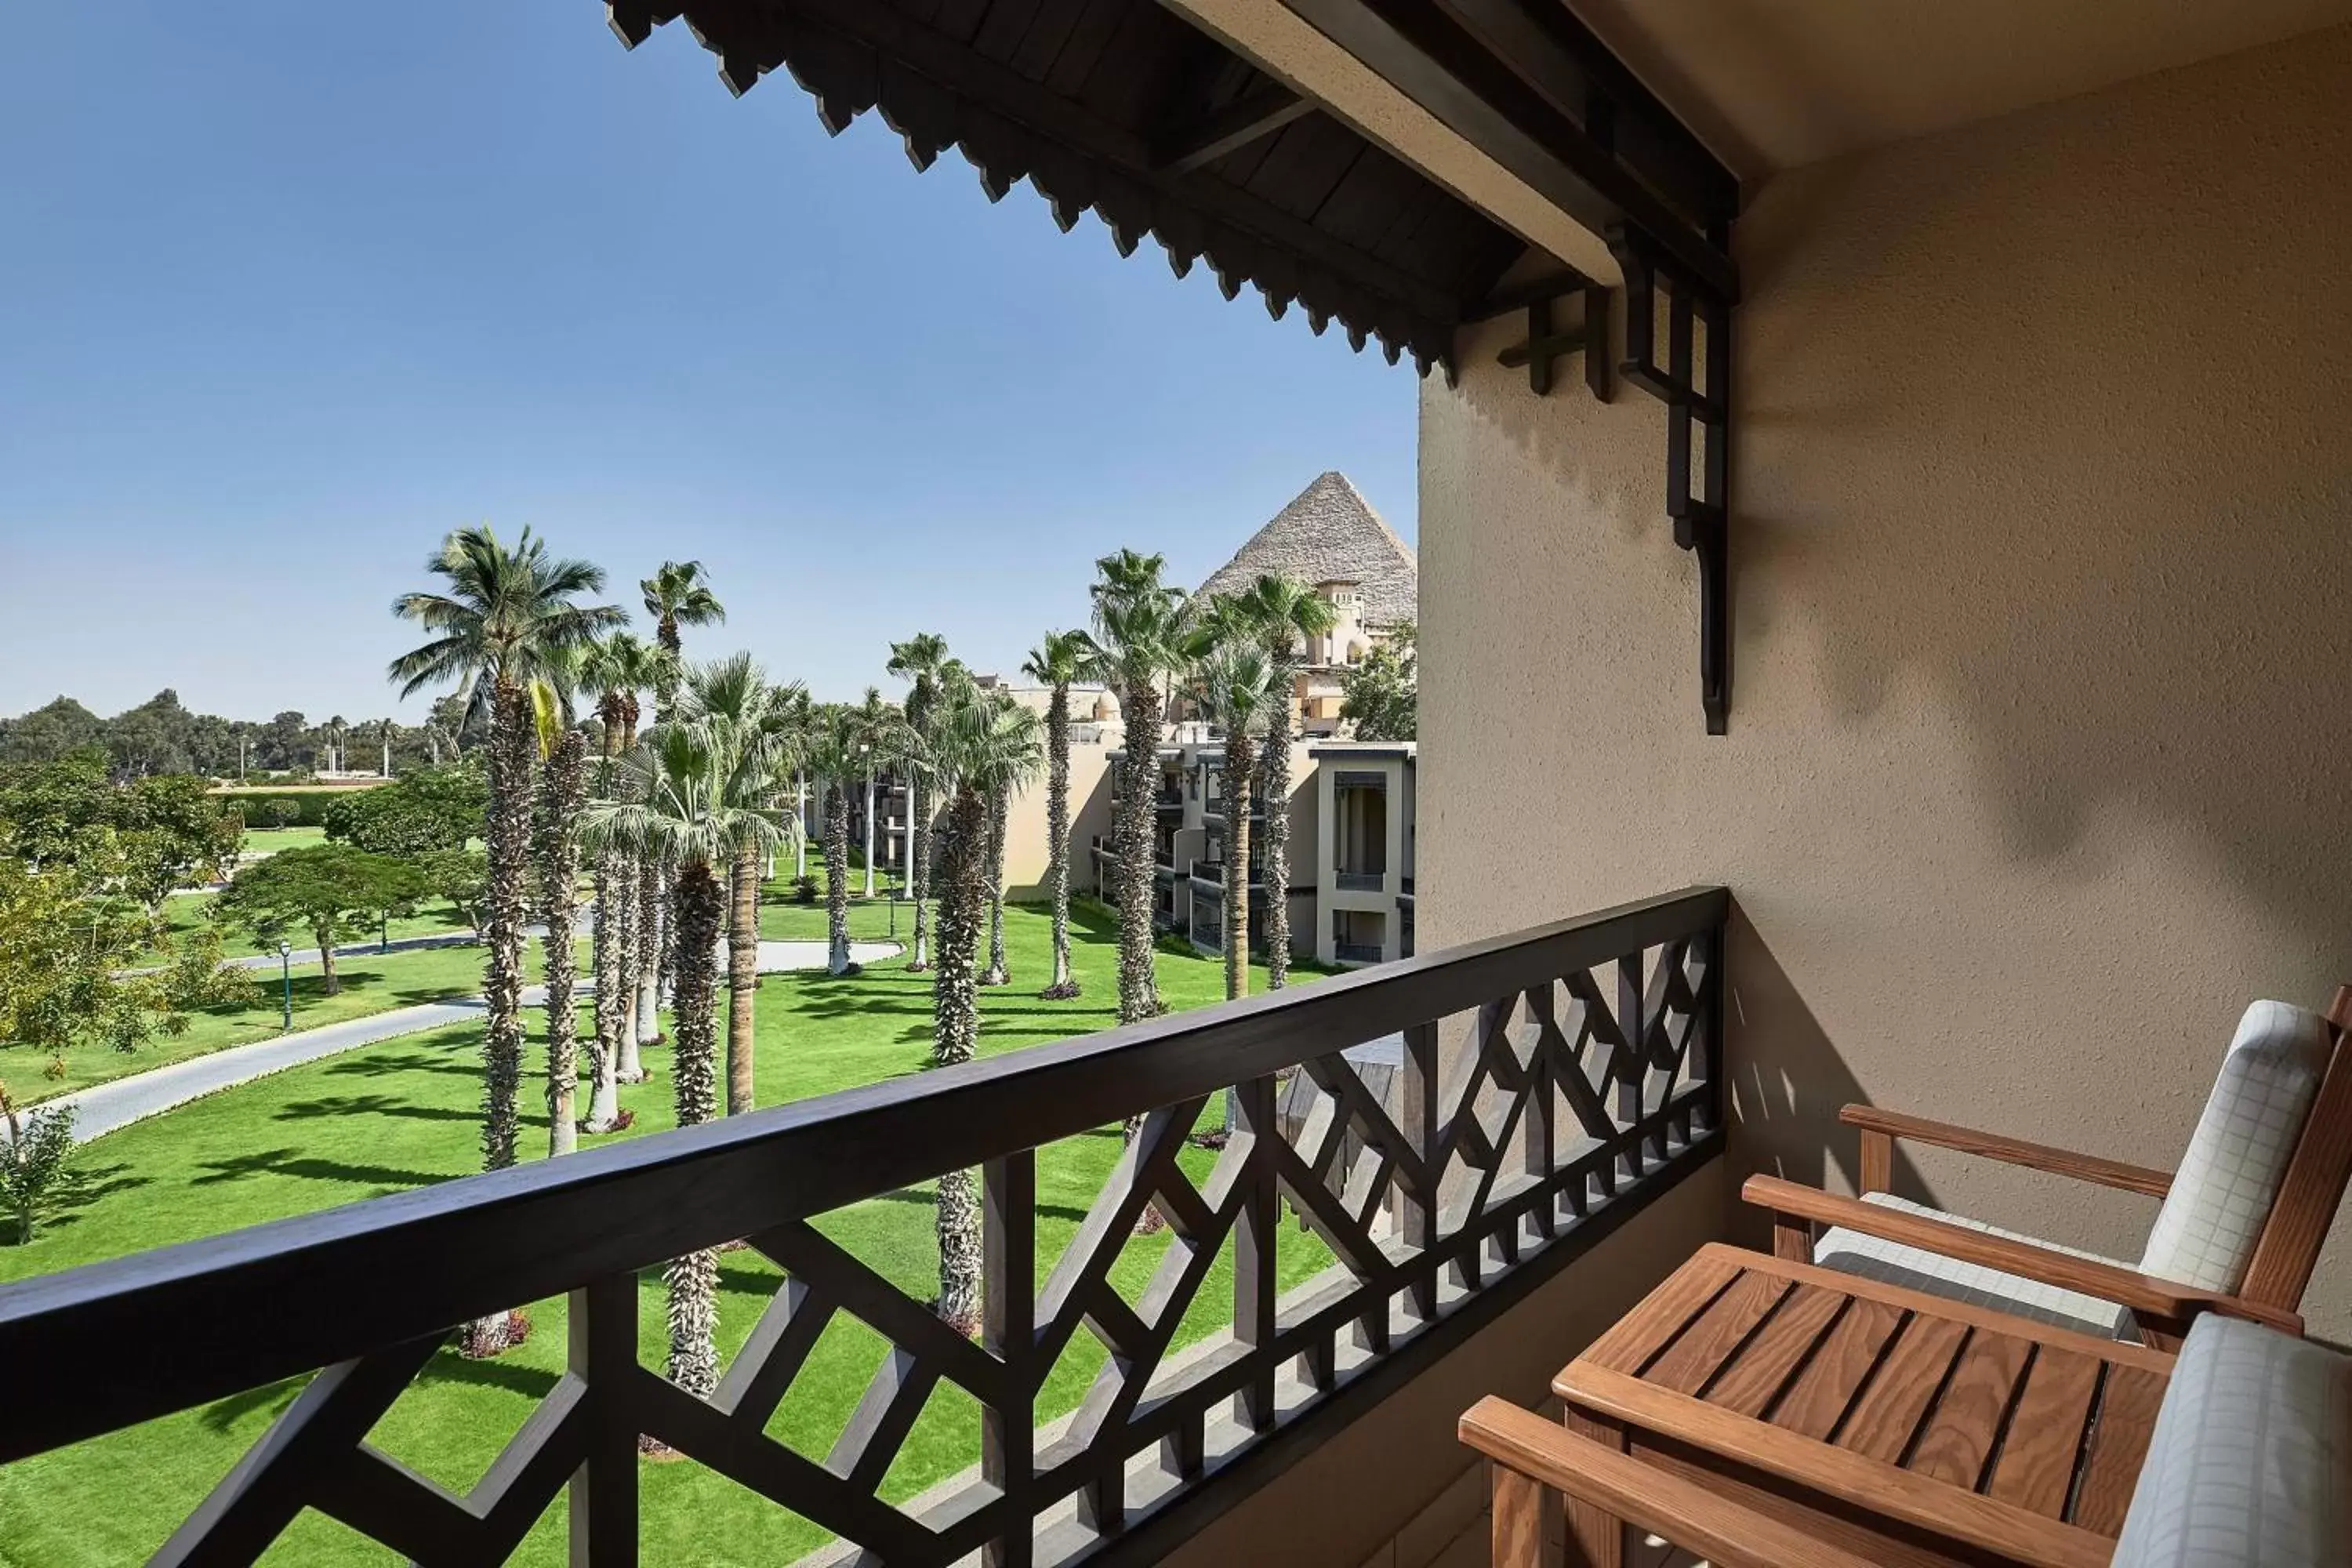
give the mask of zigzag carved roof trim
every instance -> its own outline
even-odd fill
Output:
[[[1356,350],[1377,338],[1391,363],[1409,353],[1421,373],[1441,364],[1452,374],[1453,339],[1466,299],[1479,299],[1517,253],[1517,242],[1416,174],[1392,183],[1411,191],[1391,229],[1432,222],[1482,226],[1452,253],[1469,258],[1469,286],[1452,289],[1360,248],[1213,172],[1171,173],[1149,137],[1037,82],[884,0],[609,0],[613,29],[632,48],[665,23],[683,17],[698,43],[719,58],[720,79],[739,97],[780,66],[815,100],[821,124],[837,135],[859,115],[877,109],[919,171],[954,146],[974,165],[992,201],[1025,177],[1066,232],[1089,209],[1103,218],[1122,255],[1131,255],[1145,236],[1159,239],[1177,277],[1205,260],[1229,300],[1252,284],[1277,321],[1297,302],[1318,335],[1337,321]],[[1357,157],[1388,159],[1380,149],[1363,146]]]

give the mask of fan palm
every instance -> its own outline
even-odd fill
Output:
[[[488,1043],[484,1144],[486,1167],[497,1169],[515,1162],[515,1089],[521,1052],[520,999],[522,914],[529,862],[532,763],[542,700],[551,680],[564,676],[569,655],[626,620],[617,607],[580,605],[575,598],[603,587],[604,572],[587,562],[552,557],[527,528],[510,548],[487,526],[451,532],[426,569],[445,579],[442,591],[410,593],[394,601],[394,613],[434,633],[432,640],[393,661],[388,671],[405,697],[431,685],[453,681],[470,704],[487,702],[490,729],[487,837],[490,874],[484,911]]]
[[[688,669],[677,705],[680,722],[721,728],[733,742],[728,756],[738,775],[728,786],[730,798],[772,809],[795,763],[798,735],[788,727],[793,695],[800,688],[770,686],[765,670],[746,653]],[[758,965],[760,888],[764,859],[781,840],[778,835],[749,830],[757,818],[745,816],[727,862],[730,905],[727,921],[730,999],[726,1040],[728,1115],[750,1110],[754,1093],[754,1030]],[[799,832],[796,820],[785,831],[786,836]]]
[[[905,749],[904,724],[897,707],[884,700],[877,688],[868,687],[854,715],[866,750],[864,816],[864,896],[870,900],[875,895],[875,820],[877,783],[879,770],[898,767]]]
[[[929,742],[928,728],[944,671],[954,662],[948,654],[945,639],[936,633],[919,633],[906,641],[892,644],[886,669],[891,675],[911,682],[902,710],[907,722],[918,737]],[[926,900],[929,891],[929,822],[921,808],[919,776],[909,775],[910,891],[914,900],[914,926],[911,952],[908,970],[919,973],[928,966]]]
[[[1119,921],[1119,1018],[1125,1024],[1160,1013],[1153,965],[1152,895],[1153,791],[1163,710],[1162,679],[1183,668],[1191,616],[1186,595],[1161,580],[1165,558],[1124,550],[1097,562],[1097,580],[1092,587],[1094,634],[1084,666],[1087,674],[1114,687],[1121,705],[1125,731],[1122,781],[1115,823],[1118,869],[1116,892]]]
[[[1076,998],[1081,991],[1072,973],[1069,952],[1068,898],[1070,873],[1070,688],[1079,678],[1094,645],[1083,632],[1048,632],[1021,667],[1024,676],[1051,688],[1046,720],[1048,850],[1047,885],[1052,921],[1053,979],[1044,994],[1050,999]]]
[[[1259,737],[1270,707],[1280,699],[1273,686],[1270,662],[1253,642],[1229,641],[1208,651],[1197,668],[1192,689],[1205,720],[1223,731],[1224,752],[1222,785],[1224,850],[1224,965],[1227,1000],[1245,995],[1248,977],[1250,809]]]
[[[1290,958],[1288,836],[1295,687],[1305,647],[1337,626],[1337,607],[1301,580],[1283,574],[1262,574],[1237,597],[1238,615],[1255,631],[1268,659],[1276,700],[1267,706],[1260,780],[1265,812],[1263,878],[1265,889],[1267,985],[1271,991],[1285,988]]]
[[[547,1025],[547,1093],[551,1157],[572,1152],[577,1145],[576,1090],[577,1087],[574,931],[581,852],[578,829],[587,797],[587,736],[578,729],[565,728],[545,754],[535,837],[542,913]]]
[[[948,689],[932,720],[929,763],[936,778],[951,781],[940,838],[938,961],[933,983],[934,1065],[950,1066],[970,1061],[975,1054],[980,1026],[976,974],[981,926],[987,898],[991,801],[1034,778],[1043,760],[1036,715],[960,684]],[[979,1327],[982,1237],[976,1173],[968,1169],[942,1173],[937,1187],[937,1234],[940,1262],[939,1315],[968,1334]]]
[[[840,704],[825,704],[816,710],[807,733],[804,758],[820,793],[827,884],[828,973],[842,974],[850,963],[846,906],[848,892],[848,790],[868,764],[871,745],[858,709]]]
[[[677,1123],[682,1128],[710,1121],[717,1111],[714,1021],[719,929],[728,895],[721,879],[741,844],[777,844],[786,831],[771,804],[776,783],[770,770],[746,762],[766,743],[723,717],[695,721],[657,724],[636,752],[621,762],[624,797],[590,806],[583,820],[587,838],[596,847],[618,842],[638,856],[676,867],[671,901],[677,937],[673,1075]],[[672,1262],[668,1268],[669,1376],[689,1394],[707,1397],[718,1384],[715,1326],[718,1268],[715,1250],[705,1249]]]
[[[655,574],[639,584],[646,613],[655,621],[656,646],[674,661],[683,661],[681,626],[722,624],[727,612],[709,586],[708,575],[700,561],[664,562]],[[658,691],[666,710],[682,673],[682,662],[672,666]]]

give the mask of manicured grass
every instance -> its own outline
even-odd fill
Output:
[[[81,1154],[81,1193],[27,1248],[0,1248],[0,1279],[16,1279],[458,1176],[478,1165],[479,1028],[471,1026],[404,1039],[263,1079],[100,1140]],[[0,1469],[0,1563],[8,1568],[76,1568],[143,1561],[294,1396],[290,1382]],[[929,1039],[929,981],[891,960],[852,980],[798,973],[768,977],[758,994],[759,1099],[771,1104],[925,1070]],[[529,1343],[488,1364],[442,1352],[375,1430],[371,1440],[446,1485],[470,1486],[560,1375],[564,1355],[564,1302],[535,1303]],[[646,1465],[642,1472],[644,1557],[650,1563],[727,1565],[783,1563],[822,1542],[824,1533],[691,1462]],[[983,993],[983,1051],[990,1054],[1101,1029],[1114,1022],[1116,944],[1098,914],[1078,911],[1075,963],[1087,994],[1066,1004],[1037,997],[1051,965],[1044,911],[1015,907],[1006,920],[1014,984]],[[822,1459],[883,1357],[883,1341],[851,1319],[835,1318],[767,1429],[796,1451]],[[932,1192],[925,1184],[824,1215],[818,1226],[909,1296],[927,1300],[937,1286]],[[1121,1152],[1115,1126],[1039,1151],[1037,1270],[1041,1283]],[[934,1395],[883,1485],[887,1497],[904,1499],[978,1461],[978,1406],[950,1384]],[[780,1282],[777,1269],[748,1249],[722,1257],[721,1350],[733,1354]],[[388,1560],[341,1527],[306,1513],[268,1561],[338,1567]],[[1049,1378],[1040,1419],[1074,1409],[1104,1355],[1083,1331]],[[1161,956],[1161,993],[1173,1007],[1199,1006],[1222,997],[1221,973],[1211,960]],[[1233,1285],[1228,1254],[1205,1282],[1179,1338],[1193,1341],[1229,1323]],[[671,1125],[667,1053],[654,1051],[652,1081],[624,1090],[639,1134]],[[663,1289],[657,1270],[640,1279],[640,1354],[650,1367],[664,1363]],[[1281,1284],[1300,1282],[1330,1262],[1318,1243],[1286,1221],[1279,1228]],[[1137,1300],[1170,1235],[1130,1240],[1114,1275],[1121,1294]],[[516,1561],[550,1568],[563,1562],[564,1507],[560,1500],[530,1534]],[[1182,1160],[1194,1181],[1204,1181],[1216,1156],[1194,1148]],[[159,1342],[123,1347],[123,1375],[144,1355],[169,1353]],[[530,1117],[525,1152],[543,1151],[544,1120]],[[525,1085],[526,1111],[541,1104],[537,1079]]]
[[[395,941],[469,930],[469,921],[452,906],[435,902],[414,916],[396,918],[389,922],[389,938]],[[175,897],[164,901],[163,916],[168,934],[174,939],[209,927],[218,894],[207,893]],[[222,955],[228,959],[275,952],[274,942],[266,947],[246,929],[234,925],[220,928]],[[375,928],[353,931],[343,938],[344,945],[376,940],[381,933]],[[312,945],[308,935],[289,934],[287,940],[299,949]]]
[[[288,849],[316,846],[326,842],[324,827],[293,826],[284,828],[248,827],[244,834],[241,852],[247,855],[268,853]]]
[[[250,1004],[191,1013],[187,1028],[178,1036],[158,1035],[132,1051],[119,1051],[102,1045],[78,1046],[61,1054],[67,1070],[59,1079],[47,1076],[47,1056],[18,1047],[0,1047],[0,1076],[14,1094],[29,1100],[43,1100],[228,1047],[275,1037],[284,1031],[280,973],[274,969],[256,976]],[[484,953],[479,946],[461,946],[339,959],[339,993],[326,996],[322,970],[317,965],[295,967],[292,977],[293,1028],[299,1031],[425,1003],[478,994],[481,987]],[[543,969],[539,942],[532,941],[526,949],[526,978],[535,983]],[[584,967],[587,943],[578,944]]]

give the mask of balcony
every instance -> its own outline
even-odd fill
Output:
[[[1335,874],[1335,883],[1341,890],[1376,892],[1381,891],[1385,886],[1386,873],[1381,870],[1356,870],[1339,869]]]
[[[1719,1153],[1722,889],[1700,888],[1229,1006],[1212,1007],[0,1288],[0,1359],[18,1369],[99,1366],[136,1343],[139,1376],[18,1378],[0,1435],[1,1464],[319,1372],[165,1550],[172,1561],[252,1560],[307,1509],[418,1562],[503,1561],[567,1488],[574,1568],[635,1564],[648,1439],[890,1563],[1154,1561],[1447,1355]],[[364,1441],[457,1325],[520,1305],[569,1300],[567,1367],[470,1494],[428,1480]],[[984,1224],[977,1343],[832,1239],[824,1215],[956,1171],[976,1171]],[[691,1395],[642,1363],[638,1273],[741,1237],[789,1277],[709,1399]],[[823,1462],[782,1445],[766,1430],[827,1324],[846,1315],[882,1336],[889,1353]],[[1038,1151],[1136,1118],[1139,1126],[1058,1255],[1040,1256]],[[929,1401],[946,1386],[979,1408],[977,1449],[970,1471],[910,1500],[876,1495]],[[1402,1030],[1405,1071],[1394,1118],[1343,1052]],[[1049,1394],[1049,1374],[1084,1335],[1104,1357],[1076,1409]],[[1180,1152],[1234,1080],[1236,1134],[1214,1156]],[[1198,1338],[1201,1289],[1230,1245],[1234,1301]],[[1656,977],[1612,1016],[1592,972],[1630,965]],[[1606,1104],[1586,1093],[1572,1119],[1551,1114],[1558,1086],[1594,1080],[1627,1086]],[[1319,1247],[1328,1263],[1278,1290],[1277,1248]],[[1113,1281],[1148,1208],[1173,1233]],[[1297,1071],[1318,1097],[1277,1114],[1276,1075]]]

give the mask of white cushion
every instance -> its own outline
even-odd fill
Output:
[[[2250,1323],[2209,1314],[2196,1321],[2183,1344],[2111,1563],[2116,1568],[2337,1568],[2352,1561],[2352,1359]]]
[[[2161,1279],[2226,1293],[2239,1289],[2326,1069],[2330,1046],[2329,1029],[2322,1016],[2290,1004],[2268,1000],[2252,1003],[2244,1015],[2137,1265],[2142,1271]]]
[[[2120,1337],[2136,1331],[2128,1310],[2112,1302],[1840,1227],[1826,1230],[1814,1246],[1815,1263],[1955,1300],[1987,1306],[2039,1321],[2100,1337]],[[2064,1247],[1910,1202],[1889,1194],[1865,1194],[1864,1202],[2035,1245],[2069,1255],[2113,1264],[2116,1261],[2091,1252]]]

